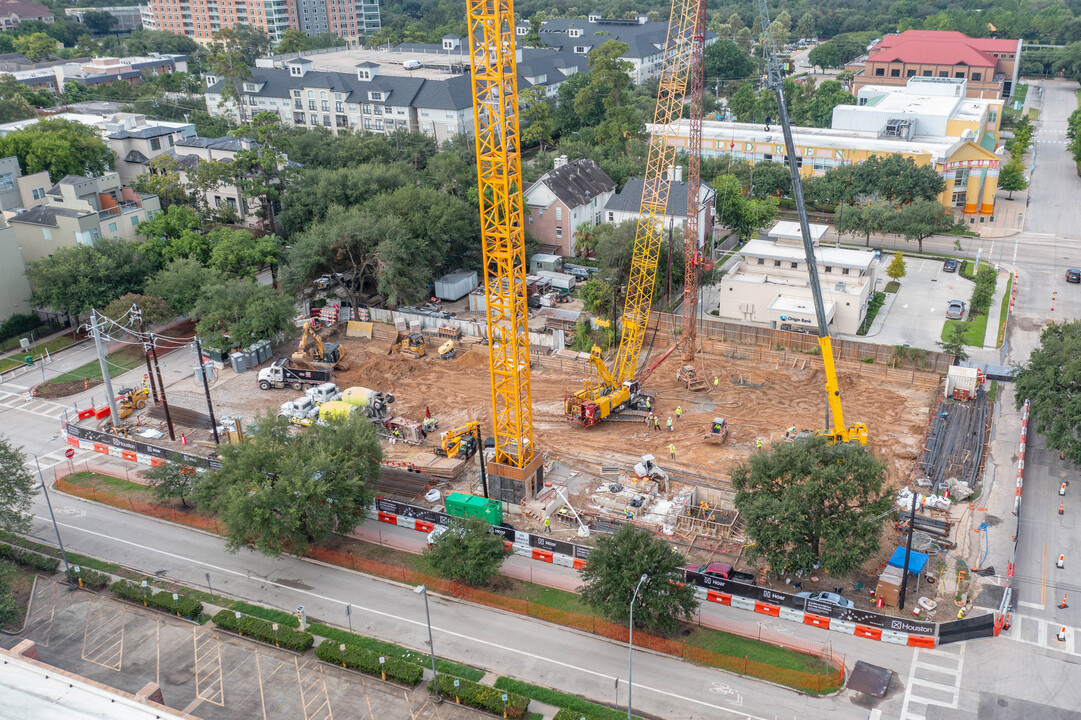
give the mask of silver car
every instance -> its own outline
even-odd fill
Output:
[[[964,302],[959,300],[951,300],[948,304],[946,312],[946,318],[953,320],[962,320],[965,315],[966,306]]]

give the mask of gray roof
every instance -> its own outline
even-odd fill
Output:
[[[178,132],[178,129],[155,125],[140,127],[134,130],[124,130],[108,135],[107,138],[116,140],[129,139],[150,139],[172,134]]]
[[[416,95],[412,103],[413,107],[451,110],[461,110],[473,107],[471,78],[467,75],[460,75],[440,80],[425,80]]]
[[[149,158],[137,150],[133,149],[127,153],[123,159],[124,162],[146,164],[149,162]]]
[[[191,147],[215,149],[229,151],[237,151],[245,149],[243,139],[226,136],[215,138],[207,138],[196,136],[194,137],[182,139],[175,142],[174,147]]]
[[[546,173],[533,185],[544,184],[569,208],[575,208],[587,204],[596,196],[615,190],[615,182],[589,158],[576,160]]]
[[[249,82],[263,85],[258,92],[243,94],[261,97],[290,98],[292,89],[312,88],[344,93],[347,102],[356,103],[370,102],[368,92],[372,91],[386,93],[384,103],[403,107],[411,105],[422,85],[428,82],[441,82],[408,77],[378,75],[369,81],[360,80],[356,75],[336,72],[309,71],[302,77],[292,76],[288,69],[252,68]],[[221,93],[224,81],[220,80],[205,90],[210,93]]]
[[[47,205],[43,205],[32,208],[9,219],[9,222],[15,222],[38,225],[57,227],[56,217],[60,216],[76,218],[89,213],[82,213],[76,210],[67,208],[58,208]]]
[[[620,211],[634,213],[638,213],[640,209],[644,187],[644,177],[631,177],[620,192],[612,196],[605,206],[605,210]],[[665,214],[672,217],[687,217],[688,184],[684,181],[673,181],[670,185],[669,195]],[[701,186],[708,189],[707,202],[715,196],[715,189],[703,182]]]
[[[649,22],[641,24],[634,20],[601,19],[595,22],[590,22],[585,19],[573,19],[558,18],[544,21],[539,34],[541,41],[546,45],[572,51],[574,46],[598,47],[608,40],[617,40],[628,44],[628,50],[623,56],[641,59],[658,53],[667,44],[668,22]],[[571,38],[568,32],[571,28],[582,29],[582,35],[576,38]],[[715,33],[707,30],[706,36],[707,40],[718,37]]]

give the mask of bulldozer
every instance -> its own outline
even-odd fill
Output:
[[[142,410],[146,407],[148,396],[148,390],[144,387],[138,387],[136,388],[122,388],[117,398],[117,408],[119,417],[122,419],[126,418],[138,410]]]
[[[450,458],[459,458],[466,461],[480,448],[481,440],[479,422],[471,421],[457,428],[446,431],[441,435],[441,447],[435,451],[440,456]]]
[[[703,438],[717,444],[722,444],[727,440],[728,432],[727,421],[723,418],[715,417],[710,424],[709,432]]]
[[[309,369],[316,363],[331,364],[336,370],[345,370],[349,368],[344,362],[345,352],[341,345],[334,343],[325,343],[315,330],[313,320],[309,320],[304,323],[302,333],[298,343],[297,351],[292,354],[290,359],[298,367]]]
[[[427,343],[425,338],[420,332],[413,332],[408,334],[405,338],[395,343],[388,352],[388,355],[392,354],[397,351],[414,358],[420,358],[425,356],[427,352]]]
[[[686,386],[687,389],[692,391],[708,389],[708,386],[704,379],[699,376],[694,365],[685,364],[678,369],[676,375],[678,381]]]

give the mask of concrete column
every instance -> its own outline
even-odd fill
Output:
[[[967,214],[977,213],[980,203],[980,189],[982,177],[982,173],[979,168],[970,168],[966,186],[966,191],[964,211]]]
[[[989,215],[993,214],[995,199],[997,192],[998,178],[999,172],[998,168],[989,168],[985,170],[985,176],[981,201],[980,214]]]

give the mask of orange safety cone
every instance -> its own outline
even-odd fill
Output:
[[[1056,567],[1060,569],[1064,569],[1064,554],[1060,554],[1060,555],[1056,563]]]
[[[1060,609],[1064,609],[1068,608],[1067,599],[1068,593],[1064,593],[1063,599],[1061,603],[1059,604],[1058,608]]]
[[[1060,641],[1065,642],[1066,638],[1066,627],[1063,626],[1057,634],[1057,640]]]
[[[1067,483],[1063,482],[1060,486],[1059,494],[1060,496],[1064,496],[1066,491],[1067,485]]]
[[[1060,502],[1059,514],[1062,515],[1064,514],[1064,502]]]

